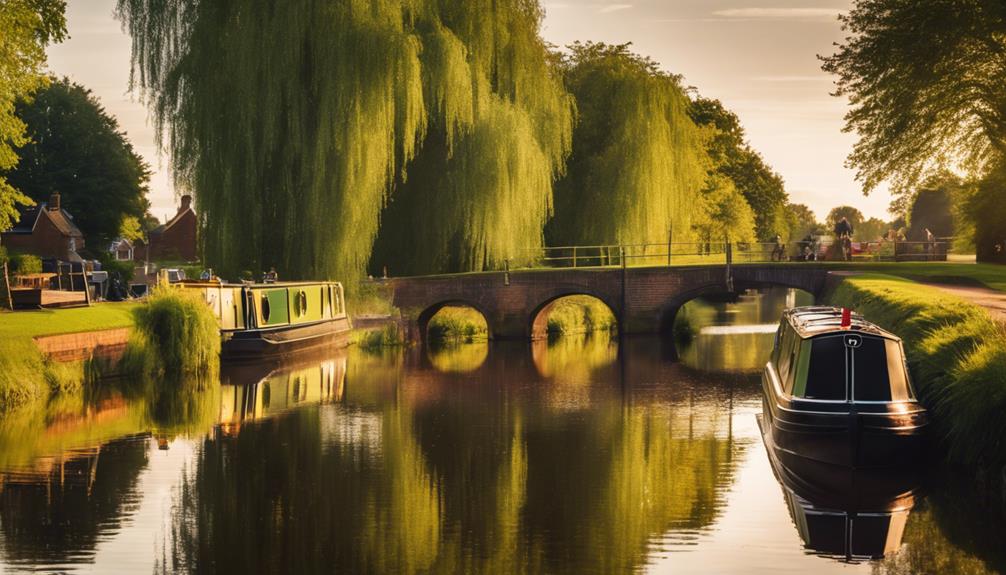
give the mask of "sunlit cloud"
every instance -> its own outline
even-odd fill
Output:
[[[631,4],[610,4],[604,6],[598,10],[598,13],[605,14],[631,9],[634,6]]]
[[[834,77],[827,75],[773,75],[769,76],[761,76],[753,77],[752,80],[756,82],[773,83],[819,83],[832,82]]]
[[[835,19],[843,11],[838,8],[780,8],[752,7],[750,8],[742,8],[726,9],[713,11],[712,15],[719,18],[735,20],[813,20],[830,21]]]

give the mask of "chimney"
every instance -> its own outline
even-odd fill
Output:
[[[48,205],[48,209],[52,211],[59,211],[61,208],[60,198],[60,194],[58,191],[52,193],[49,200]]]
[[[186,194],[181,197],[181,204],[179,209],[179,213],[183,212],[191,208],[192,196]]]

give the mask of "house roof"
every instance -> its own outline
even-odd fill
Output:
[[[74,223],[71,215],[65,209],[51,210],[47,209],[48,203],[40,203],[36,205],[20,209],[20,219],[8,233],[21,234],[32,234],[42,214],[46,215],[54,225],[63,235],[83,237],[82,233]]]
[[[191,213],[195,216],[194,210],[190,207],[182,209],[172,218],[167,222],[155,228],[149,232],[149,235],[160,235],[169,229],[182,219],[186,214]]]

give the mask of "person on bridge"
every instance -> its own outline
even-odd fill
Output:
[[[850,238],[853,234],[853,227],[846,217],[844,217],[836,223],[834,230],[836,237],[843,239],[847,237]]]

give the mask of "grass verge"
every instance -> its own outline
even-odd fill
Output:
[[[982,308],[909,280],[883,275],[870,274],[848,278],[838,286],[829,299],[830,303],[852,308],[904,339],[910,368],[920,400],[931,412],[938,437],[950,461],[998,474],[1006,470],[1006,380],[1006,329],[991,318]]]

